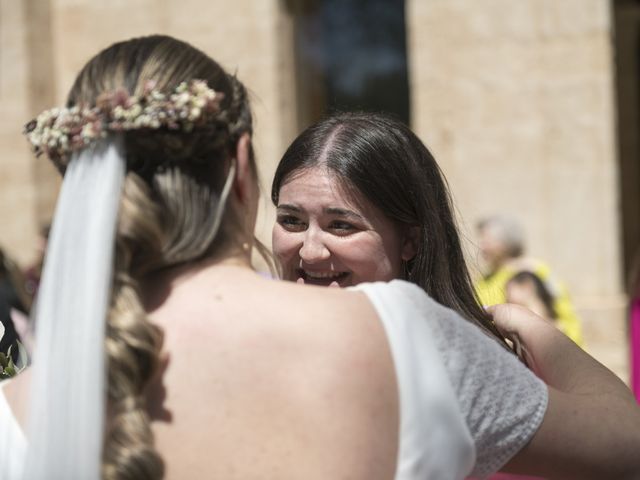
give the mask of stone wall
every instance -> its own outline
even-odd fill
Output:
[[[59,183],[57,176],[45,160],[33,160],[20,133],[23,123],[43,109],[62,104],[77,72],[92,55],[113,42],[145,34],[166,33],[190,42],[216,59],[230,72],[236,72],[251,92],[257,129],[255,144],[265,185],[269,184],[277,160],[294,134],[291,88],[290,43],[286,34],[289,22],[277,1],[238,0],[233,2],[204,0],[116,0],[108,2],[85,0],[0,0],[0,120],[2,127],[0,135],[0,220],[3,226],[0,241],[22,264],[30,261],[38,224],[50,218]],[[269,242],[273,212],[267,208],[259,219],[260,237]]]
[[[478,257],[473,243],[475,223],[485,214],[504,213],[517,217],[526,229],[530,254],[548,260],[557,274],[566,281],[585,324],[587,340],[590,350],[624,377],[626,350],[624,335],[624,300],[621,285],[617,167],[616,161],[610,2],[606,0],[429,0],[409,0],[407,6],[413,127],[430,148],[446,174],[458,206],[472,262]]]
[[[28,147],[21,134],[23,126],[30,117],[31,97],[31,77],[29,57],[29,29],[25,4],[8,0],[0,0],[0,226],[0,246],[22,263],[29,261],[35,253],[35,240],[38,227],[39,190],[33,186],[37,167],[35,159],[30,155]]]

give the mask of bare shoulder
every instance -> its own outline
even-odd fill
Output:
[[[243,288],[220,288],[203,305],[191,307],[194,316],[203,315],[208,319],[189,318],[189,322],[208,325],[196,328],[199,333],[185,335],[172,327],[165,333],[171,360],[165,376],[167,395],[166,407],[177,421],[169,424],[155,424],[160,450],[170,452],[169,469],[176,478],[216,473],[220,478],[251,478],[259,473],[273,472],[272,478],[341,478],[348,474],[353,478],[390,478],[394,472],[398,425],[397,391],[393,364],[382,326],[364,293],[316,288],[275,281],[250,279],[243,283]],[[194,409],[194,398],[207,399]],[[343,452],[358,452],[345,457]],[[211,450],[219,453],[214,459]]]
[[[246,336],[250,349],[256,348],[254,341],[260,342],[260,350],[265,356],[274,355],[274,361],[282,361],[285,355],[287,364],[295,366],[295,372],[290,370],[288,378],[292,379],[296,372],[304,377],[313,376],[313,385],[308,388],[331,389],[336,394],[351,395],[357,390],[381,388],[381,384],[390,379],[394,382],[393,364],[384,329],[378,318],[377,313],[364,293],[339,289],[297,285],[289,282],[272,281],[259,286],[252,298],[250,329],[257,334],[257,339],[252,335]]]
[[[353,368],[353,365],[369,365],[369,368],[386,368],[392,361],[384,329],[372,304],[364,293],[339,289],[281,284],[277,286],[282,291],[272,298],[281,300],[282,306],[274,305],[274,314],[280,318],[277,322],[283,330],[277,329],[275,333],[289,341],[304,345],[308,352],[318,351],[331,352],[330,358],[325,357],[325,361],[333,363],[336,371],[344,371],[340,368]],[[341,380],[344,376],[338,376],[337,381]]]

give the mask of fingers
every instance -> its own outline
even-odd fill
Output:
[[[528,344],[531,339],[531,333],[536,331],[539,327],[541,322],[547,324],[548,322],[526,308],[518,305],[510,304],[500,304],[486,307],[487,312],[490,314],[495,325],[502,335],[512,343],[514,351],[524,364],[536,372],[536,362]]]
[[[504,333],[507,334],[517,333],[525,325],[529,326],[541,322],[547,323],[546,321],[528,309],[519,305],[509,304],[499,304],[486,307],[486,311],[491,315],[496,327]]]

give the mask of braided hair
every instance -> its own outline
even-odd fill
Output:
[[[145,391],[158,369],[163,335],[161,329],[148,320],[142,300],[142,291],[145,280],[162,269],[198,261],[221,249],[237,247],[241,222],[233,212],[226,211],[219,233],[214,212],[238,140],[245,133],[252,134],[252,118],[245,87],[204,53],[188,44],[170,37],[156,35],[116,43],[92,58],[78,75],[68,97],[67,108],[77,106],[94,107],[104,93],[123,89],[130,95],[141,95],[150,80],[159,92],[170,94],[183,82],[199,79],[222,96],[218,111],[206,124],[194,129],[134,129],[123,132],[127,170],[121,198],[115,244],[115,265],[105,347],[108,363],[107,419],[103,455],[103,477],[109,479],[160,479],[164,473],[163,461],[155,448],[146,407]]]

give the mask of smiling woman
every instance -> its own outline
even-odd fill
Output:
[[[285,279],[317,285],[346,287],[368,281],[401,278],[404,263],[412,259],[416,252],[416,243],[407,233],[410,229],[397,225],[380,210],[369,202],[359,192],[346,190],[333,172],[323,167],[311,167],[294,175],[281,187],[277,212],[277,222],[273,231],[274,252],[281,262]]]
[[[504,342],[502,337],[476,299],[463,255],[446,182],[434,158],[416,135],[402,122],[380,114],[366,113],[342,113],[326,119],[308,128],[289,147],[277,168],[272,187],[272,199],[277,208],[277,221],[273,230],[273,249],[282,269],[284,280],[320,285],[345,287],[365,282],[405,279],[419,285],[436,301],[454,310]]]

